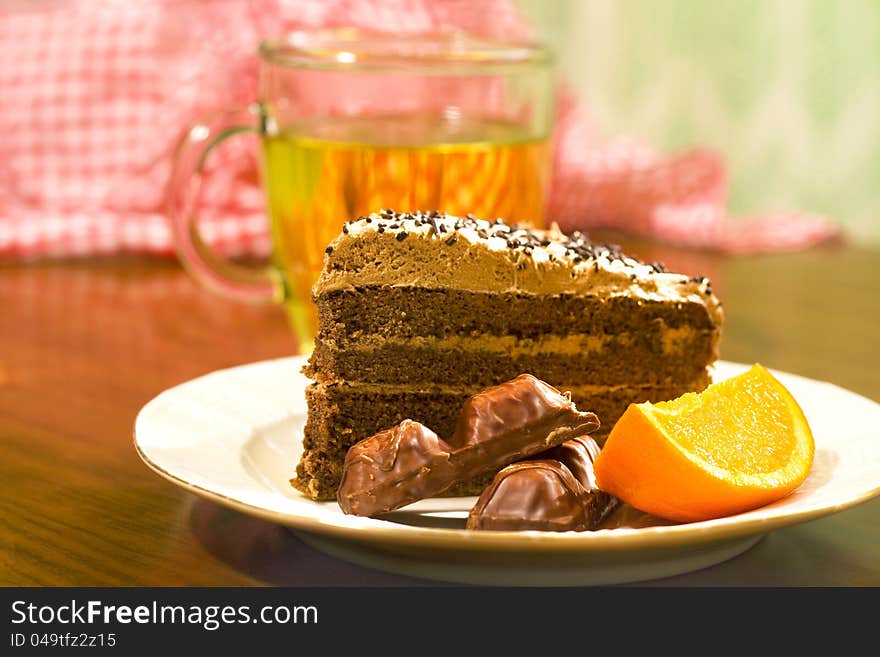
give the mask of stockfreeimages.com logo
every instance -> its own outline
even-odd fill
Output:
[[[270,624],[318,624],[318,609],[312,605],[268,605],[255,610],[248,605],[239,606],[225,605],[173,605],[159,604],[156,600],[149,604],[135,605],[110,605],[98,600],[92,600],[82,603],[75,600],[61,605],[38,605],[19,600],[12,603],[12,623],[16,625],[88,624],[167,624],[198,625],[209,631],[218,630],[222,625],[255,623]]]

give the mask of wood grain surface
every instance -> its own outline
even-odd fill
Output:
[[[0,270],[0,585],[235,585],[366,586],[443,585],[354,566],[316,551],[287,529],[228,510],[185,493],[146,469],[132,445],[132,425],[139,409],[162,390],[212,370],[295,353],[296,346],[279,307],[239,305],[200,290],[173,261],[138,258],[115,258],[45,264],[6,264]],[[721,354],[727,360],[754,362],[838,384],[875,400],[880,399],[880,355],[877,338],[880,321],[880,251],[841,246],[801,253],[726,259],[715,255],[632,242],[625,247],[648,260],[659,260],[688,274],[710,275],[727,312]],[[745,554],[713,567],[647,584],[687,586],[784,585],[880,586],[880,500],[876,499],[832,516],[771,533]]]

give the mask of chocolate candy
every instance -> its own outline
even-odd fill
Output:
[[[362,516],[370,516],[400,508],[418,500],[440,494],[455,484],[547,450],[577,436],[595,431],[600,425],[594,413],[578,411],[568,393],[564,394],[533,376],[526,374],[471,397],[463,407],[453,434],[446,442],[428,428],[412,420],[404,420],[399,425],[358,442],[347,453],[336,499],[344,513]]]
[[[469,514],[466,528],[477,530],[509,530],[578,531],[596,529],[617,505],[618,499],[596,488],[592,464],[600,449],[592,438],[582,435],[539,455],[537,459],[518,462],[503,468],[484,491]]]

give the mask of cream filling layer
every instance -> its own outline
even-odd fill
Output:
[[[630,333],[592,335],[588,334],[563,335],[547,334],[538,339],[520,338],[513,335],[496,336],[490,335],[451,335],[440,338],[419,336],[405,337],[389,337],[372,334],[353,335],[347,339],[344,349],[360,352],[370,352],[381,348],[426,349],[445,351],[473,351],[514,356],[531,356],[547,354],[556,354],[569,356],[586,355],[602,351],[612,344],[623,347],[631,346],[633,339]],[[698,339],[710,336],[712,332],[700,331],[687,326],[675,329],[666,328],[661,331],[661,347],[664,354],[673,355],[681,353]]]
[[[313,384],[316,388],[324,388],[341,386],[361,392],[383,393],[387,394],[420,393],[442,394],[451,396],[472,395],[485,390],[485,386],[450,385],[436,384],[423,385],[380,383],[367,383],[349,380],[344,381],[319,383]],[[581,384],[560,388],[561,392],[570,392],[578,397],[619,392],[636,392],[689,389],[697,389],[710,382],[711,377],[707,368],[705,375],[686,381],[658,384],[653,383],[643,384],[598,385],[592,384]]]

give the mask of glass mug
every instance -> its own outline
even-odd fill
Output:
[[[403,36],[347,28],[296,33],[260,43],[258,100],[252,107],[229,111],[190,127],[177,147],[169,188],[169,212],[179,258],[193,277],[211,290],[242,300],[283,303],[302,354],[311,350],[318,322],[310,291],[321,269],[326,245],[341,232],[343,222],[386,208],[401,211],[435,210],[542,226],[550,169],[550,143],[554,111],[553,57],[539,45],[489,42],[459,33]],[[229,136],[255,132],[261,140],[261,175],[271,227],[272,264],[261,269],[222,260],[199,237],[196,208],[203,164],[211,149]]]

